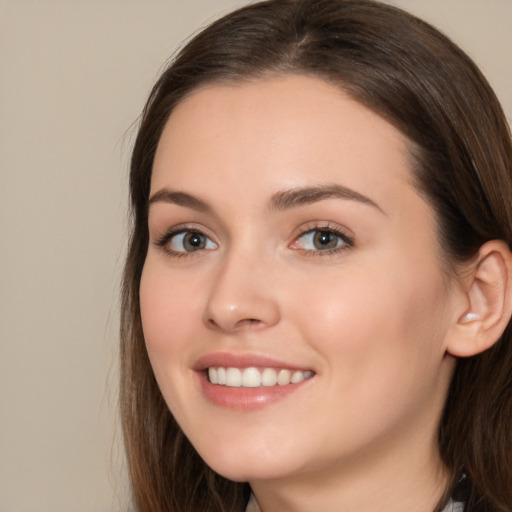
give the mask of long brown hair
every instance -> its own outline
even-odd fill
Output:
[[[139,284],[148,244],[147,209],[153,159],[162,130],[176,104],[199,87],[216,82],[234,82],[286,73],[305,74],[325,79],[389,121],[409,138],[416,186],[432,205],[438,221],[438,230],[447,268],[471,257],[486,240],[501,239],[512,245],[512,148],[510,131],[502,110],[492,90],[473,62],[453,43],[429,25],[399,9],[369,0],[269,0],[242,8],[213,23],[188,43],[158,80],[143,111],[131,163],[130,186],[133,226],[124,275],[121,328],[121,412],[127,456],[136,506],[140,512],[242,512],[249,496],[248,484],[227,481],[206,466],[177,425],[161,395],[153,375],[144,344],[139,307]],[[493,347],[480,355],[458,361],[439,430],[440,453],[454,481],[465,471],[473,485],[470,506],[483,511],[512,511],[512,334],[510,323],[504,335]]]

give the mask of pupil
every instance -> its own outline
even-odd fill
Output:
[[[190,250],[194,250],[202,248],[205,244],[205,243],[201,235],[197,233],[190,233],[185,237],[184,244],[186,248]]]
[[[328,248],[335,248],[337,244],[337,237],[330,232],[326,231],[318,231],[314,237],[314,241],[316,246],[323,249]]]

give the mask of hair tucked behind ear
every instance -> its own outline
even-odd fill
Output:
[[[234,82],[294,72],[319,77],[335,85],[388,120],[411,140],[411,160],[417,187],[435,209],[447,270],[472,256],[485,241],[498,238],[512,246],[512,148],[509,128],[497,99],[478,69],[460,49],[429,25],[395,8],[368,0],[270,0],[245,7],[221,19],[197,35],[172,62],[156,84],[145,107],[132,156],[130,180],[133,227],[124,276],[121,328],[121,409],[123,429],[135,500],[140,512],[184,512],[243,511],[248,498],[248,485],[225,480],[207,467],[184,436],[163,401],[148,360],[141,326],[138,289],[148,243],[147,206],[153,159],[162,130],[175,105],[194,89],[215,82]],[[464,470],[473,482],[472,510],[510,512],[512,506],[512,335],[510,325],[498,343],[483,354],[458,362],[439,431],[440,451],[455,481]]]

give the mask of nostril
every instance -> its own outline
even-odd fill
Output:
[[[207,326],[212,329],[219,330],[225,330],[236,331],[242,329],[247,329],[256,328],[263,323],[258,319],[252,318],[245,318],[235,322],[231,327],[225,326],[216,322],[214,318],[208,318],[206,321]]]
[[[218,329],[219,327],[218,325],[213,319],[209,318],[206,323],[207,323],[208,327],[215,328],[213,329]]]
[[[260,320],[251,318],[247,318],[249,319],[243,319],[237,322],[236,327],[254,327],[260,324]]]

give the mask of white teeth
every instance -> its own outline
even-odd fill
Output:
[[[304,380],[304,373],[300,371],[295,371],[291,376],[291,380],[290,378],[291,383],[298,383]]]
[[[223,385],[227,384],[226,383],[226,369],[222,367],[218,367],[220,368],[217,368],[217,376],[218,384]]]
[[[290,383],[291,381],[291,374],[290,370],[282,369],[284,370],[280,370],[277,376],[277,383],[280,385],[286,385]]]
[[[277,381],[277,375],[276,371],[272,368],[265,368],[262,373],[261,379],[262,381],[262,385],[265,386],[272,386],[276,385]]]
[[[263,386],[268,387],[278,385],[282,386],[290,384],[297,384],[309,378],[313,375],[313,371],[293,371],[286,369],[265,368],[261,369],[254,367],[240,369],[235,367],[210,367],[208,370],[208,376],[209,380],[212,384],[223,385],[230,387],[242,387],[253,388]]]
[[[241,387],[242,385],[242,373],[240,369],[231,367],[226,369],[226,385],[230,387]]]
[[[216,368],[212,368],[212,367],[208,369],[208,375],[209,381],[213,384],[218,384],[218,371]]]
[[[242,378],[242,387],[259,387],[261,384],[261,375],[257,368],[248,368],[243,371]]]

